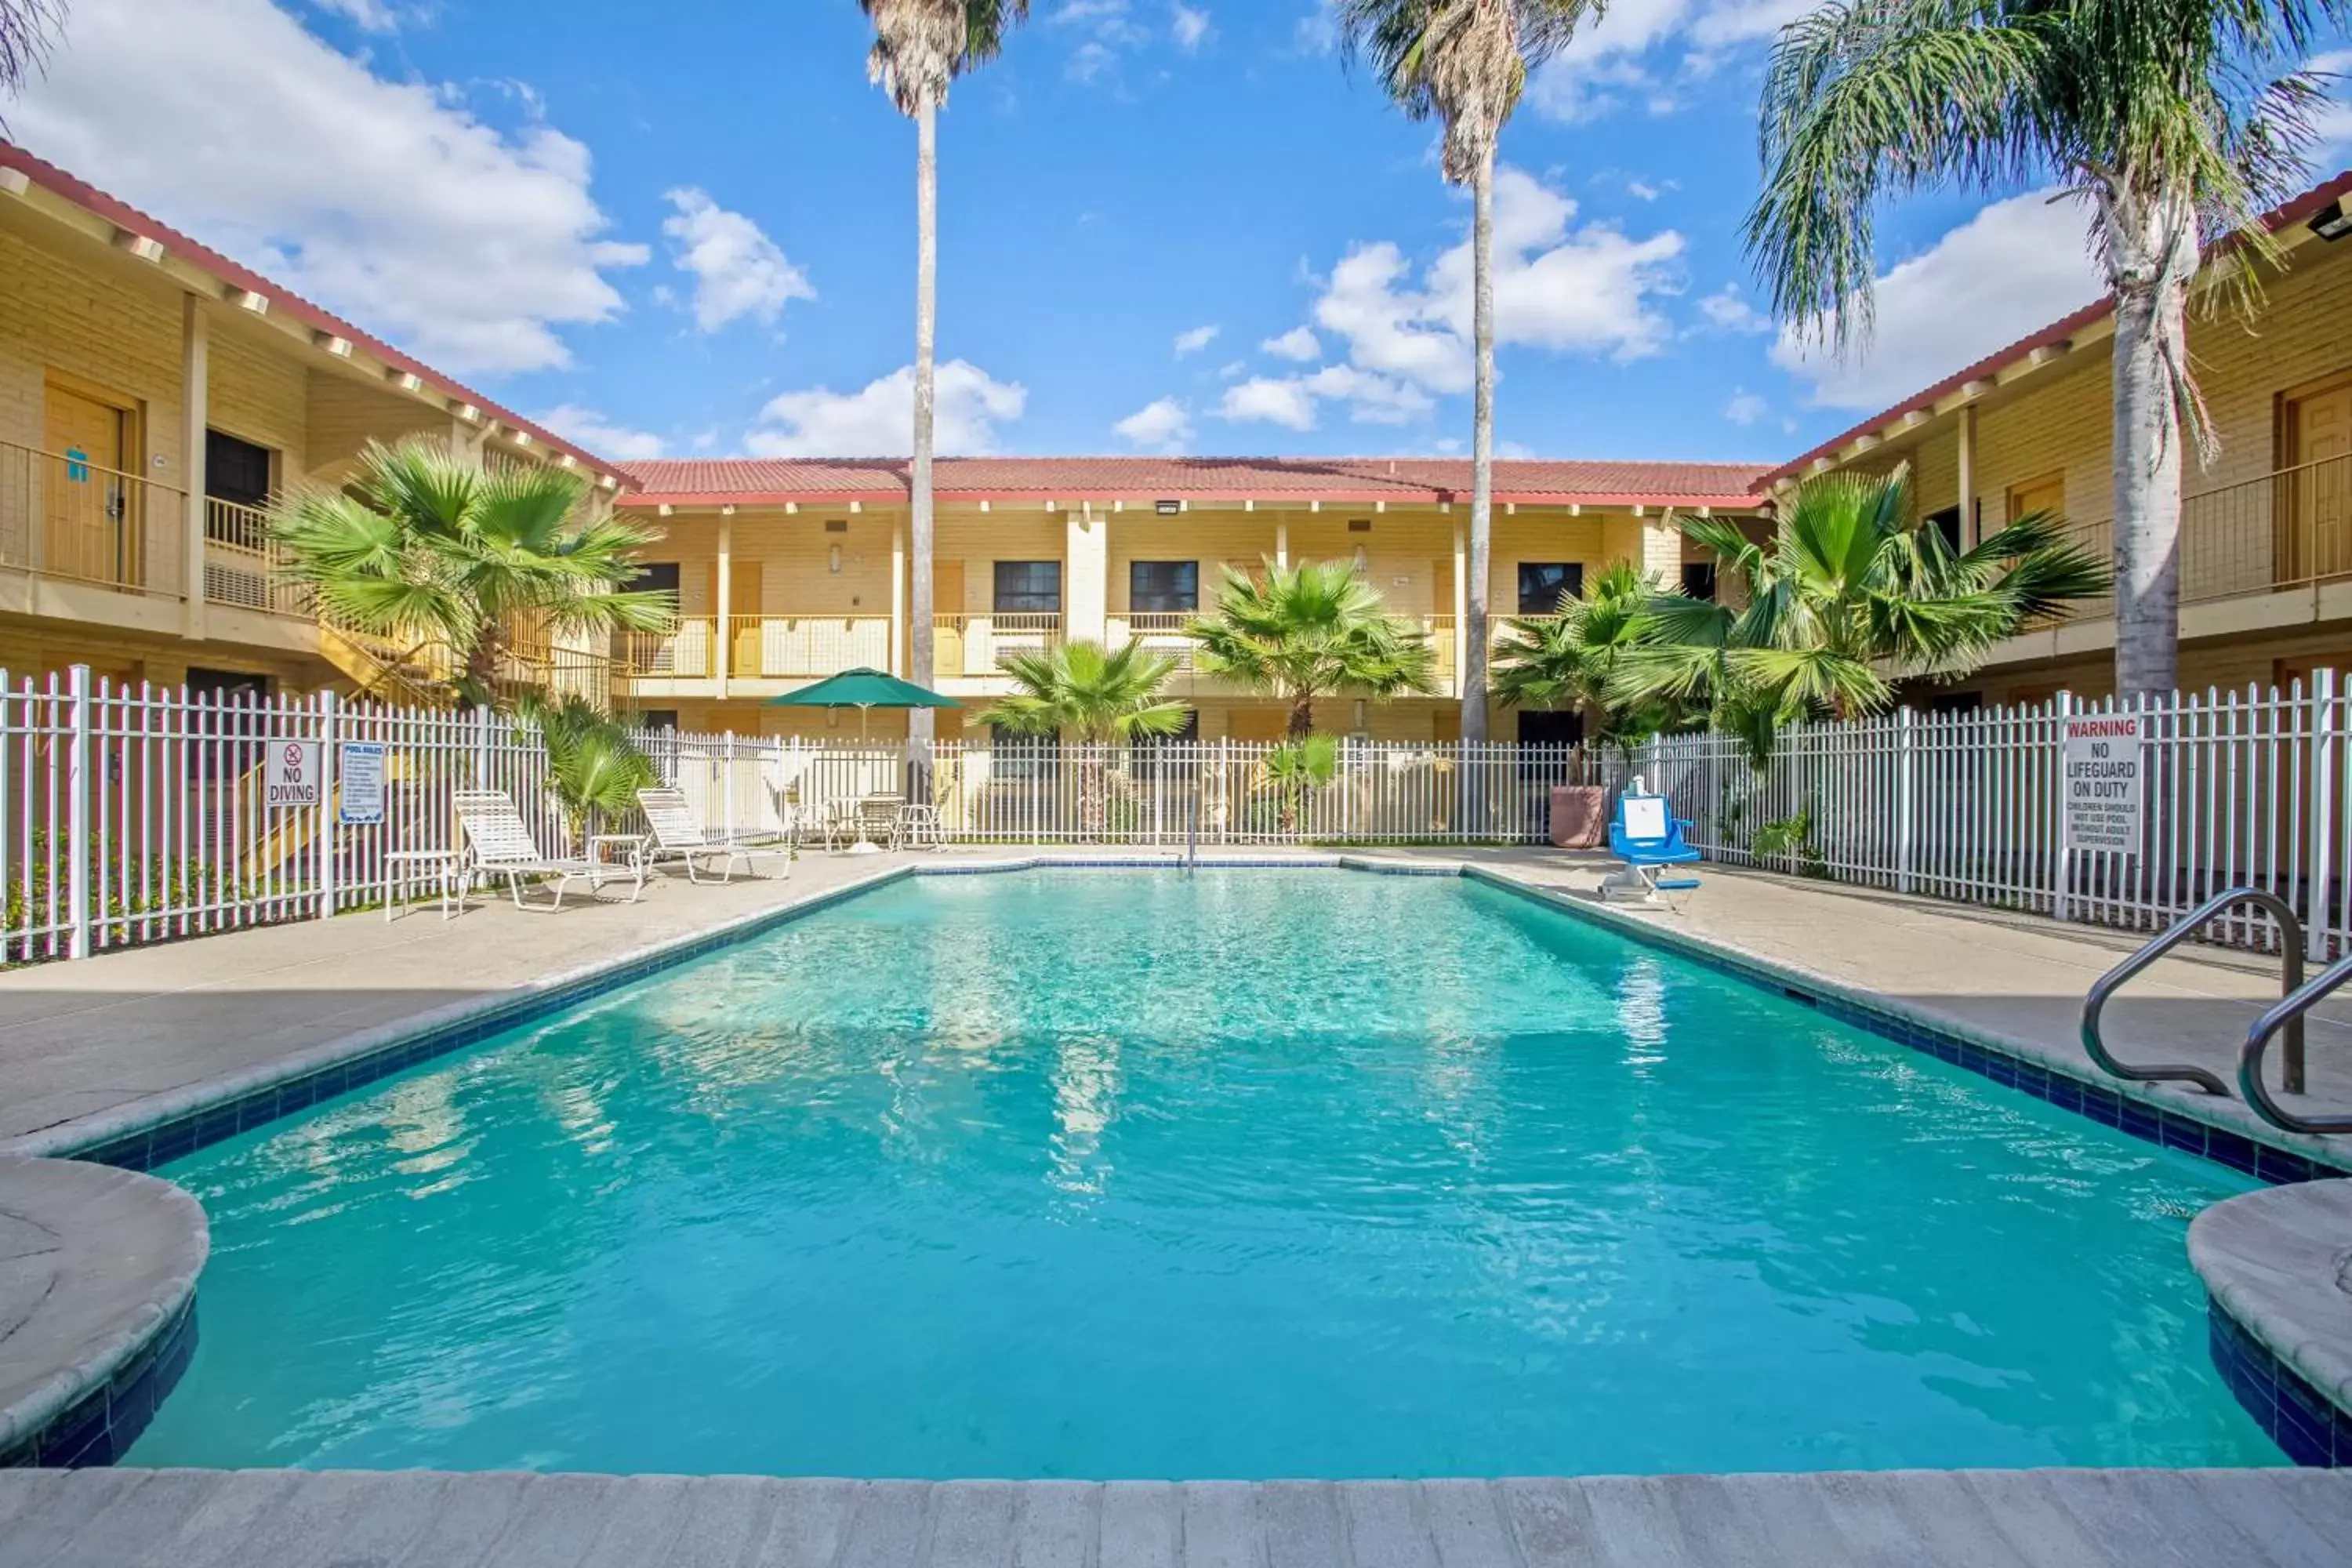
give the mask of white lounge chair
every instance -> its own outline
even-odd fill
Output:
[[[700,861],[718,862],[721,867],[715,879],[721,884],[730,881],[739,864],[748,868],[755,857],[782,858],[788,877],[793,851],[788,838],[781,843],[773,833],[752,835],[725,834],[713,837],[695,818],[684,792],[672,786],[641,789],[636,794],[653,839],[647,864],[673,858],[684,861],[691,882],[702,881]]]
[[[627,865],[610,864],[585,858],[545,855],[532,837],[513,800],[504,791],[458,791],[453,795],[454,809],[469,851],[468,872],[506,877],[517,908],[526,908],[520,880],[528,875],[555,878],[551,909],[560,909],[566,888],[573,879],[586,882],[593,894],[607,881],[633,880],[632,902],[637,901],[646,882],[643,855],[635,856]]]

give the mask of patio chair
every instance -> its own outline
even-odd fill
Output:
[[[857,803],[856,820],[857,843],[895,850],[902,846],[907,800],[903,794],[868,795]]]
[[[454,808],[469,853],[467,872],[506,877],[517,909],[526,909],[521,884],[525,876],[544,876],[555,879],[551,910],[560,910],[566,887],[574,880],[586,881],[593,895],[607,881],[634,880],[630,902],[636,902],[646,883],[643,854],[633,856],[626,867],[585,858],[547,855],[537,845],[512,798],[503,791],[458,791],[453,796]]]
[[[1701,885],[1697,877],[1664,875],[1669,868],[1698,862],[1703,857],[1684,839],[1691,823],[1673,817],[1665,797],[1645,793],[1642,779],[1636,776],[1618,800],[1609,826],[1609,845],[1621,868],[1605,878],[1600,887],[1604,901],[1626,894],[1653,908],[1662,903],[1661,894],[1692,891]]]
[[[779,843],[777,835],[725,832],[714,837],[696,821],[684,791],[672,787],[640,788],[636,795],[654,841],[646,858],[648,867],[670,858],[684,861],[690,882],[702,882],[702,862],[714,862],[719,868],[714,880],[722,885],[730,881],[739,865],[748,869],[755,857],[782,858],[788,877],[793,854],[789,837]]]

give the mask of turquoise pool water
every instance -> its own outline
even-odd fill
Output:
[[[145,1465],[510,1468],[929,1477],[1360,1477],[1934,1466],[2282,1463],[2209,1366],[2202,1299],[2183,1252],[2189,1215],[2249,1184],[1495,888],[1332,871],[1115,872],[1097,869],[902,882],[173,1165],[214,1219],[195,1364],[131,1457]]]

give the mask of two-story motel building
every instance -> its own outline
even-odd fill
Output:
[[[368,440],[435,439],[483,464],[552,463],[581,474],[592,498],[654,528],[646,581],[678,593],[676,631],[625,638],[611,650],[608,688],[619,704],[693,729],[838,734],[837,716],[766,706],[767,700],[856,665],[906,671],[910,640],[906,465],[898,460],[708,459],[608,463],[54,166],[0,142],[0,668],[20,677],[83,663],[108,677],[219,690],[337,689],[400,695],[396,650],[320,626],[273,576],[263,511],[291,487],[343,483]],[[1001,658],[1061,638],[1139,639],[1171,655],[1202,738],[1273,736],[1283,710],[1192,671],[1181,624],[1212,600],[1224,566],[1346,558],[1433,640],[1439,688],[1431,697],[1327,708],[1322,724],[1391,740],[1446,740],[1458,733],[1470,466],[1446,459],[1078,458],[943,459],[933,563],[937,685],[967,700],[1009,690]],[[1763,521],[1790,484],[1829,468],[1914,465],[1922,509],[1966,539],[2025,509],[2056,507],[2101,541],[2107,492],[2107,313],[2092,306],[1785,465],[1506,460],[1496,469],[1489,605],[1496,617],[1549,612],[1560,591],[1622,560],[1701,595],[1715,591],[1712,569],[1679,535],[1675,512]],[[2224,318],[2196,328],[2200,374],[2225,445],[2221,467],[2189,478],[2182,670],[2190,684],[2265,681],[2352,659],[2352,245],[2337,245],[2349,175],[2273,215],[2285,256],[2253,332]],[[2107,689],[2113,625],[2096,611],[2014,639],[1982,673],[1925,700],[2002,700]],[[1576,716],[1497,712],[1496,738],[1568,739]],[[875,734],[899,733],[900,719],[875,714]]]

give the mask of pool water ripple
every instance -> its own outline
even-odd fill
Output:
[[[131,1458],[140,1464],[401,1466],[935,1477],[1368,1477],[1983,1465],[2281,1463],[2207,1363],[2202,1299],[2183,1253],[2188,1215],[2249,1184],[1494,887],[1328,870],[1050,872],[896,884],[169,1166],[214,1219],[195,1365]]]

